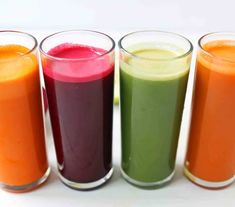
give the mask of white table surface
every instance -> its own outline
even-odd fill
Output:
[[[162,188],[155,190],[145,190],[137,188],[129,184],[121,177],[120,170],[120,124],[119,109],[115,105],[114,112],[113,148],[114,175],[108,184],[101,188],[91,191],[87,191],[85,192],[73,190],[63,185],[58,179],[56,167],[56,161],[52,138],[50,130],[48,116],[46,121],[47,125],[47,144],[50,164],[52,171],[47,183],[36,190],[31,192],[20,194],[14,194],[2,191],[0,191],[0,207],[32,207],[56,207],[79,206],[86,207],[90,206],[94,207],[130,207],[161,206],[165,207],[169,206],[180,207],[212,206],[235,207],[235,184],[225,189],[216,191],[203,189],[193,184],[186,179],[182,173],[186,142],[187,142],[187,134],[192,86],[192,81],[194,64],[193,62],[190,77],[182,127],[179,143],[176,166],[176,173],[172,182],[168,185]],[[195,43],[196,39],[203,33],[188,31],[176,31],[186,36]],[[44,31],[30,30],[29,32],[36,36],[39,40],[46,35],[50,34],[53,31]],[[106,32],[117,40],[125,32]]]

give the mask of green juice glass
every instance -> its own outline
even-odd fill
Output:
[[[190,41],[182,36],[173,33],[157,31],[141,31],[128,34],[120,39],[119,43],[120,55],[120,97],[122,150],[121,169],[123,177],[130,183],[143,188],[157,188],[169,182],[173,177],[175,170],[175,162],[179,135],[187,85],[193,47]]]

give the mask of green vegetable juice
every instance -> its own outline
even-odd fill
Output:
[[[187,58],[177,58],[183,51],[179,48],[171,50],[169,46],[162,48],[143,47],[143,45],[130,50],[132,55],[124,57],[120,60],[120,93],[121,115],[122,156],[122,171],[125,177],[138,185],[160,183],[166,179],[170,178],[174,175],[175,161],[179,134],[184,103],[188,77],[190,60]]]

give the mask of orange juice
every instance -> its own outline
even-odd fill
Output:
[[[4,45],[0,47],[0,185],[3,189],[13,191],[22,191],[27,190],[42,182],[43,176],[47,178],[48,170],[48,164],[46,155],[44,135],[43,116],[42,112],[41,93],[39,76],[38,63],[36,55],[26,47],[19,45]]]
[[[234,181],[235,167],[235,40],[211,40],[200,47],[203,47],[199,51],[197,57],[196,72],[195,89],[193,101],[193,107],[191,125],[188,147],[185,164],[185,173],[188,178],[199,185],[210,188],[219,188],[224,187],[230,184]]]

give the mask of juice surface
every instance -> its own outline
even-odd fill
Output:
[[[125,173],[134,180],[149,183],[162,181],[173,173],[175,165],[175,159],[185,95],[189,69],[183,60],[177,60],[172,63],[168,60],[179,55],[171,50],[167,50],[160,48],[146,48],[141,50],[131,51],[135,56],[147,58],[145,59],[131,57],[123,62],[121,61],[120,77],[121,113],[122,145],[122,168]],[[153,59],[163,59],[166,61],[156,61]]]
[[[49,59],[46,61],[47,67],[44,68],[44,72],[49,76],[61,81],[66,82],[86,82],[102,78],[112,72],[112,67],[110,67],[112,59],[104,55],[106,51],[102,49],[89,46],[76,44],[64,43],[53,48],[47,53],[50,55],[58,58],[57,61],[51,60]],[[63,61],[59,58],[68,59]],[[105,57],[100,57],[102,54]]]
[[[96,181],[104,177],[112,169],[112,124],[113,102],[113,88],[114,66],[107,56],[99,59],[94,59],[94,57],[98,57],[100,53],[107,52],[101,49],[82,45],[76,45],[67,43],[58,46],[49,51],[49,55],[62,58],[70,58],[70,61],[46,60],[43,65],[44,75],[49,104],[50,113],[59,169],[62,176],[71,181],[80,183],[84,183]],[[82,58],[89,58],[89,61],[75,61]]]
[[[33,54],[26,54],[29,52],[28,48],[18,45],[4,45],[0,47],[0,153],[0,183],[16,186],[26,185],[36,181],[44,175],[48,167],[45,148],[44,133],[40,86],[37,57]]]
[[[235,41],[224,40],[226,41],[213,41],[206,44],[202,47],[210,54],[209,58],[204,52],[199,51],[197,58],[195,89],[193,103],[193,108],[191,126],[188,148],[185,165],[188,170],[195,176],[204,180],[214,182],[226,181],[234,176],[235,170],[235,129],[234,125],[235,121],[235,109],[234,105],[235,101]]]

